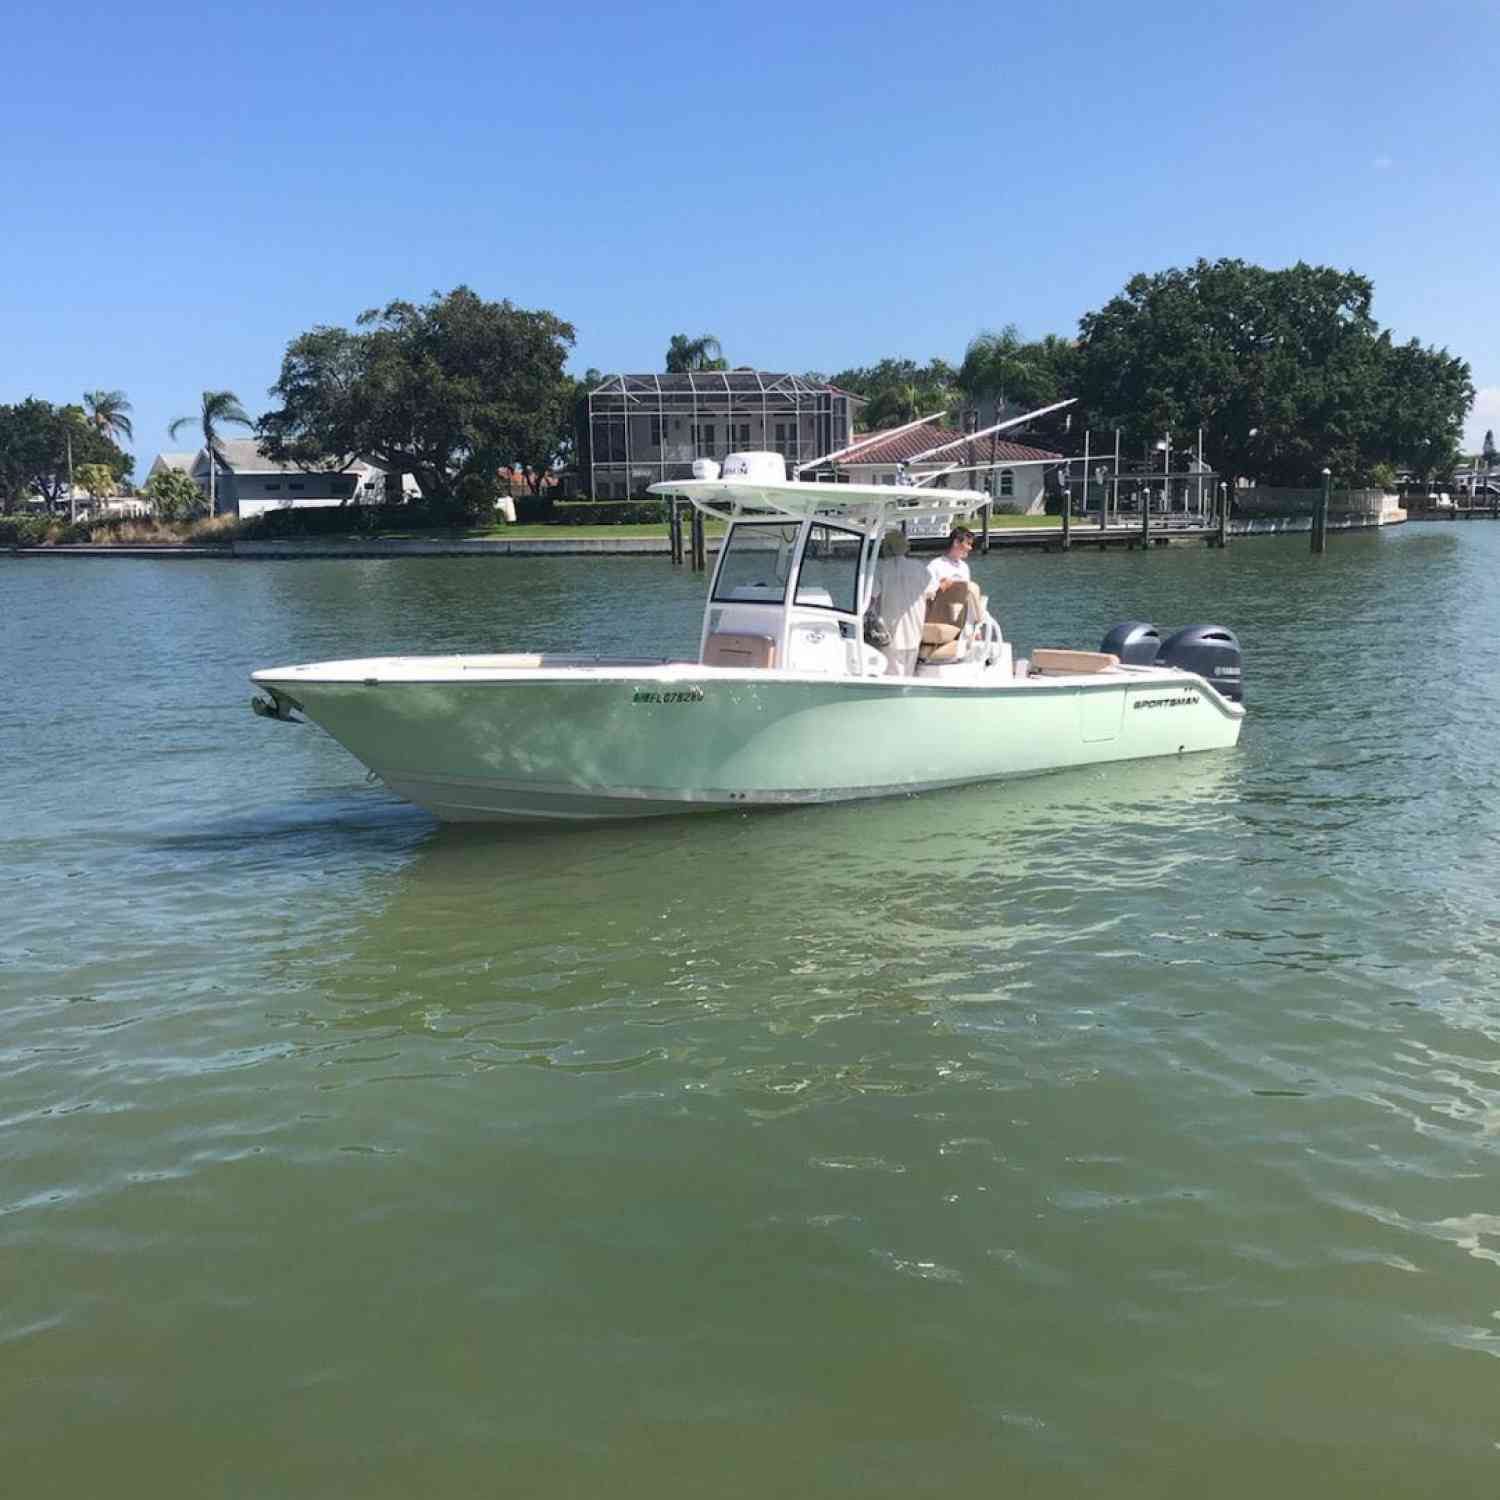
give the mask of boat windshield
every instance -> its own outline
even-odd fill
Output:
[[[829,608],[846,613],[856,613],[858,572],[863,540],[861,534],[817,523],[810,528],[798,580],[795,601],[798,605]]]
[[[797,537],[801,527],[795,523],[741,522],[732,527],[726,540],[715,584],[714,597],[716,601],[763,602],[780,604],[784,599]]]

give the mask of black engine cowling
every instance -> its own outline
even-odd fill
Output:
[[[1112,628],[1104,637],[1099,650],[1117,655],[1123,664],[1167,666],[1193,672],[1209,681],[1225,698],[1238,702],[1243,701],[1243,666],[1241,650],[1236,636],[1226,628],[1211,624],[1192,625],[1177,631],[1164,640],[1155,626],[1145,622],[1124,622]]]
[[[1186,626],[1163,641],[1155,665],[1179,668],[1201,675],[1224,697],[1236,702],[1243,702],[1243,666],[1241,650],[1236,636],[1227,628],[1209,624]]]
[[[1161,645],[1161,635],[1155,626],[1146,622],[1124,622],[1112,628],[1105,636],[1099,650],[1116,655],[1122,663],[1136,665],[1149,665],[1155,662]]]

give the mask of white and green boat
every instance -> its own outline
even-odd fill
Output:
[[[976,588],[940,619],[930,614],[914,676],[888,676],[885,656],[864,640],[883,531],[921,517],[964,518],[988,498],[979,492],[788,481],[779,454],[730,455],[722,474],[652,486],[728,523],[711,578],[696,661],[542,653],[367,658],[255,671],[256,712],[283,720],[304,717],[320,725],[398,794],[448,821],[576,822],[885,797],[1111,761],[1223,749],[1236,744],[1242,724],[1238,647],[1229,632],[1200,626],[1176,655],[1137,629],[1124,653],[1037,650],[1018,661]]]

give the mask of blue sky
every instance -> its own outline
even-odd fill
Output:
[[[977,330],[1015,322],[1025,335],[1069,334],[1133,274],[1228,255],[1275,267],[1303,260],[1354,269],[1374,280],[1379,323],[1466,357],[1481,393],[1468,440],[1500,426],[1500,319],[1497,315],[1500,8],[1491,0],[1298,4],[1093,3],[811,6],[350,4],[105,8],[13,6],[6,18],[7,94],[0,148],[0,399],[77,400],[84,388],[123,388],[134,403],[138,479],[204,387],[229,387],[258,415],[289,339],[318,323],[349,324],[363,308],[467,284],[485,296],[552,310],[577,326],[573,370],[657,369],[671,333],[716,333],[734,364],[829,372],[889,355],[957,358]]]

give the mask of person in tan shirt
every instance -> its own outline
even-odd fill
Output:
[[[886,675],[909,676],[913,674],[922,636],[931,579],[928,566],[908,555],[908,539],[899,529],[887,531],[882,541],[881,556],[877,569],[875,601],[880,615],[892,635],[890,643],[882,649],[887,663]]]

